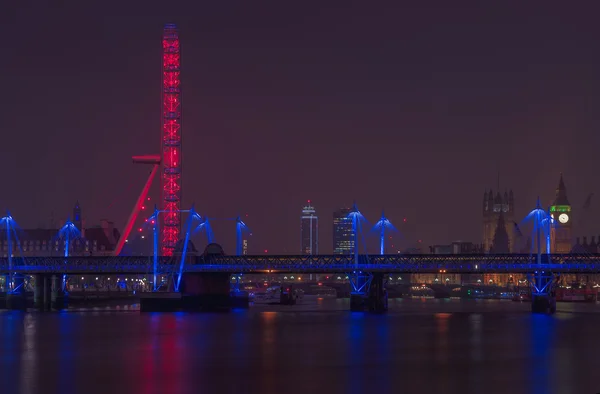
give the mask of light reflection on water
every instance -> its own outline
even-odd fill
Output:
[[[131,308],[102,308],[64,313],[42,313],[0,312],[0,390],[2,394],[138,393],[259,392],[263,394],[329,392],[360,393],[373,392],[506,393],[543,393],[600,392],[600,381],[596,380],[597,355],[600,351],[596,329],[600,324],[600,306],[593,304],[559,304],[559,312],[556,316],[531,315],[527,304],[497,301],[390,300],[390,313],[381,315],[348,312],[348,300],[327,300],[293,307],[265,306],[219,314],[147,313],[131,312]]]
[[[23,319],[23,341],[20,364],[21,373],[20,376],[20,382],[21,392],[24,394],[36,394],[35,377],[33,374],[37,369],[36,333],[36,320],[32,314],[26,314]]]

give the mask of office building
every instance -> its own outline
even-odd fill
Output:
[[[351,212],[351,208],[343,208],[333,212],[333,254],[350,254],[354,253],[354,232],[352,226],[352,219],[347,216]]]
[[[313,255],[319,253],[318,244],[318,218],[315,209],[311,204],[310,199],[307,206],[302,207],[301,224],[301,254]]]

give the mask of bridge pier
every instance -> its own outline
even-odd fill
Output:
[[[231,274],[227,273],[217,272],[189,273],[183,273],[182,282],[182,308],[186,311],[227,311],[231,309],[232,305],[232,300],[230,288],[230,280]]]
[[[67,296],[66,292],[63,288],[63,280],[62,275],[52,275],[50,279],[51,281],[51,308],[57,310],[62,310],[66,308],[67,304]]]
[[[26,299],[25,292],[15,292],[11,293],[6,293],[6,308],[10,310],[26,310]]]
[[[34,304],[35,308],[44,311],[48,311],[52,309],[59,310],[65,309],[67,305],[67,294],[62,288],[62,275],[36,274],[34,280],[35,280],[34,287]]]
[[[187,311],[201,312],[208,311],[229,311],[232,307],[241,308],[245,308],[249,307],[248,296],[232,295],[230,288],[230,273],[216,272],[202,272],[198,273],[190,272],[183,272],[181,280],[180,293],[174,292],[158,292],[143,294],[140,300],[140,310],[143,312],[169,312],[182,310]]]
[[[42,274],[36,274],[34,277],[34,308],[41,310],[45,310],[45,305],[44,299],[45,293],[46,275]],[[48,308],[49,310],[49,303]]]
[[[154,292],[150,293],[141,293],[140,300],[140,312],[173,312],[181,310],[182,298],[181,293],[175,292]]]
[[[353,292],[350,297],[350,307],[351,311],[369,312],[376,313],[382,313],[388,311],[388,296],[387,291],[385,288],[384,273],[372,273],[369,278],[362,286],[358,287],[358,291]],[[366,279],[357,279],[357,283],[360,284]]]
[[[25,310],[27,306],[27,302],[26,298],[24,277],[21,275],[16,275],[12,277],[13,283],[13,291],[6,293],[6,308],[10,310]]]
[[[558,279],[554,274],[540,271],[532,275],[530,275],[528,279],[531,285],[532,309],[532,313],[547,313],[552,314],[556,312],[556,293],[555,289]]]

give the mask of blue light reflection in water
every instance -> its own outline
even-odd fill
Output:
[[[530,365],[531,369],[530,378],[530,392],[533,394],[547,394],[553,392],[550,382],[553,376],[551,361],[551,351],[555,327],[555,320],[553,316],[542,314],[531,314],[531,320],[530,333],[531,355],[532,359]]]
[[[556,316],[530,315],[530,304],[481,300],[477,302],[404,299],[393,303],[389,314],[377,315],[348,312],[348,300],[331,300],[322,304],[287,306],[266,306],[233,313],[214,314],[102,312],[36,313],[0,312],[0,393],[25,393],[64,394],[160,393],[237,392],[283,393],[338,392],[350,393],[389,392],[498,393],[598,392],[596,362],[600,349],[596,327],[600,326],[600,305],[560,305]]]
[[[73,314],[63,312],[56,315],[59,328],[59,356],[57,361],[58,369],[58,392],[66,394],[79,394],[74,390],[72,382],[77,376],[76,371],[77,365],[75,351],[76,346],[75,342],[82,333],[77,331],[78,323],[76,320],[77,316]]]
[[[0,367],[0,392],[17,392],[19,383],[18,374],[19,356],[20,350],[17,339],[21,331],[19,326],[22,326],[24,314],[20,312],[4,311],[0,311]]]

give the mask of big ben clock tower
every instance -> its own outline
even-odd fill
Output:
[[[555,200],[550,208],[550,213],[556,224],[551,228],[551,253],[563,254],[571,252],[572,244],[572,229],[571,206],[568,200],[565,186],[562,174],[561,172],[558,188],[556,190]]]

